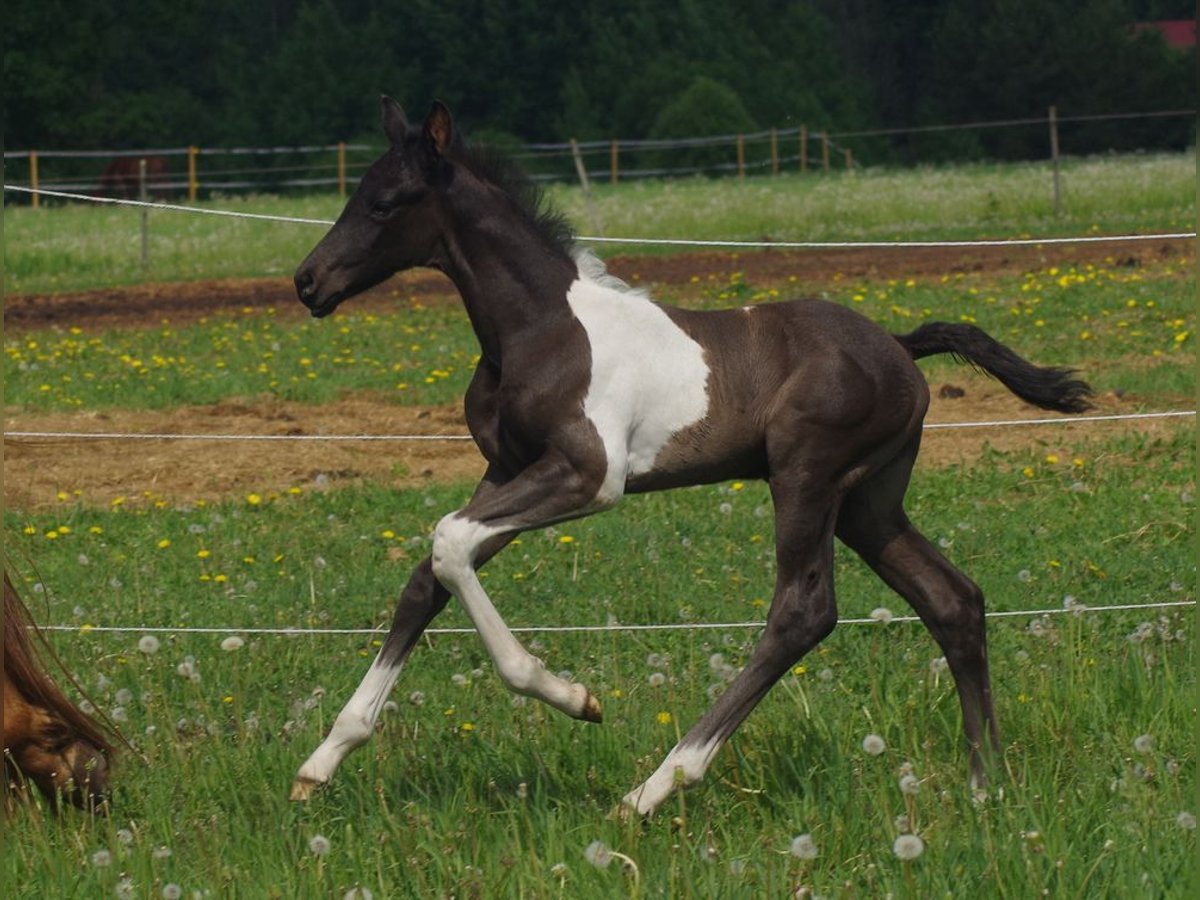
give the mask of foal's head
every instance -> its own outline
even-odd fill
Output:
[[[112,751],[109,737],[101,727],[71,702],[46,673],[30,639],[34,632],[30,616],[6,573],[4,577],[4,671],[2,721],[6,785],[13,786],[30,780],[55,804],[61,799],[81,807],[98,807],[106,799],[109,789],[108,758]]]
[[[383,128],[391,146],[368,170],[337,221],[298,269],[294,278],[299,296],[315,318],[331,314],[340,302],[383,281],[395,272],[417,266],[445,267],[441,233],[445,218],[445,192],[455,172],[447,156],[459,146],[449,109],[436,101],[421,128],[411,128],[399,103],[387,96],[382,98]]]

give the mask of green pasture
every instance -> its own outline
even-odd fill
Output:
[[[303,320],[260,311],[225,315],[188,325],[149,323],[147,328],[92,333],[74,327],[11,332],[5,336],[7,403],[31,411],[109,408],[158,408],[214,402],[225,397],[267,395],[304,402],[327,403],[348,392],[368,391],[402,404],[451,402],[462,396],[477,359],[478,347],[464,311],[455,303],[427,306],[400,298],[393,313],[356,313],[351,300],[330,320]],[[909,331],[925,320],[972,321],[1037,362],[1079,366],[1100,392],[1116,390],[1151,405],[1192,397],[1194,377],[1195,288],[1191,270],[1183,260],[1140,267],[1119,265],[1051,266],[1019,276],[965,275],[903,280],[846,281],[820,286],[823,296],[860,310],[893,332]],[[657,295],[657,299],[701,308],[772,301],[802,291],[796,284],[757,285],[733,270],[717,280]],[[958,366],[950,361],[932,361],[930,371],[947,374]]]
[[[856,172],[713,180],[704,178],[595,185],[590,205],[577,186],[557,185],[548,189],[549,202],[567,213],[580,235],[717,240],[931,240],[1182,231],[1195,230],[1195,152],[1176,155],[1136,155],[1063,160],[1061,175],[1063,212],[1054,216],[1051,171],[1044,163],[926,167],[913,170],[871,169]],[[322,227],[158,210],[148,212],[149,259],[141,264],[141,211],[133,208],[48,201],[39,211],[20,204],[4,207],[6,290],[15,294],[73,291],[150,281],[167,282],[217,278],[288,275],[322,235]],[[343,204],[336,196],[223,196],[198,204],[201,208],[326,220],[335,219]],[[647,247],[600,245],[600,253],[675,252]]]
[[[328,488],[309,482],[212,503],[92,505],[66,488],[54,509],[4,509],[6,553],[37,621],[68,627],[48,639],[97,707],[128,736],[109,818],[18,809],[5,826],[4,896],[29,897],[960,897],[1188,897],[1196,852],[1194,607],[1100,611],[1101,607],[1196,600],[1194,423],[1186,419],[1150,432],[1131,422],[1099,425],[956,467],[918,467],[908,499],[912,519],[984,588],[992,612],[990,656],[1004,751],[994,789],[980,802],[968,791],[957,700],[935,644],[915,622],[845,624],[775,687],[718,758],[705,782],[641,824],[607,818],[621,796],[647,776],[746,658],[769,603],[774,573],[771,504],[762,484],[735,482],[628,499],[615,512],[522,536],[481,573],[510,626],[615,626],[615,631],[523,633],[522,638],[555,671],[570,671],[603,701],[605,724],[589,725],[508,696],[473,634],[437,633],[417,646],[374,740],[345,762],[331,788],[304,806],[286,801],[292,774],[320,740],[375,654],[381,634],[297,634],[312,629],[380,629],[439,517],[465,501],[468,483],[401,491],[376,482]],[[404,404],[449,402],[461,396],[478,350],[458,306],[398,298],[395,312],[356,312],[353,301],[322,322],[258,311],[109,332],[68,327],[5,332],[4,376],[9,428],[40,412],[162,408],[270,396],[317,404],[367,392]],[[902,238],[1191,229],[1195,156],[1071,161],[1066,168],[1067,216],[1051,219],[1046,167],[986,168],[595,188],[606,232],[688,237]],[[1180,260],[1131,265],[1114,258],[1093,266],[1045,265],[1026,273],[759,284],[736,270],[656,298],[694,307],[753,304],[816,290],[900,333],[928,319],[974,322],[1037,362],[1078,366],[1098,390],[1142,410],[1190,408],[1194,402],[1195,277]],[[8,291],[74,290],[156,280],[286,274],[321,234],[320,228],[152,212],[151,268],[138,268],[137,211],[74,207],[4,210]],[[851,555],[838,549],[838,596],[844,619],[909,611]],[[223,199],[210,206],[331,218],[336,200]],[[584,232],[592,230],[577,191],[554,189]],[[902,862],[892,843],[906,831],[924,840],[921,856]],[[963,370],[948,359],[922,362],[935,385]],[[633,862],[594,866],[596,841]],[[452,602],[436,626],[461,629],[467,620]],[[790,852],[799,835],[811,835],[815,859]],[[911,768],[918,791],[904,795],[897,780]],[[863,750],[871,733],[887,745],[879,756]],[[619,630],[647,623],[671,630]]]
[[[670,803],[648,824],[622,824],[605,817],[623,793],[647,775],[746,657],[755,629],[526,634],[524,638],[555,671],[570,670],[605,702],[605,725],[586,725],[508,697],[473,635],[437,634],[417,648],[377,737],[344,765],[331,789],[303,807],[285,800],[293,771],[321,738],[378,647],[378,635],[258,635],[241,629],[377,628],[388,623],[389,605],[441,513],[464,501],[467,484],[408,493],[372,486],[326,493],[307,490],[186,508],[99,510],[69,503],[35,516],[6,510],[11,559],[36,561],[18,566],[36,617],[73,627],[50,640],[102,710],[117,721],[138,752],[123,757],[111,818],[21,816],[8,834],[4,878],[18,896],[160,896],[168,884],[206,896],[341,897],[358,884],[377,897],[782,896],[804,885],[820,896],[1183,897],[1195,850],[1194,613],[1192,609],[1020,615],[991,622],[991,658],[1005,749],[995,793],[978,805],[968,792],[957,701],[932,639],[915,623],[845,624],[768,695],[700,787]],[[1193,435],[1182,427],[1158,440],[1127,430],[1061,458],[1038,451],[990,455],[978,466],[921,471],[910,494],[913,519],[983,586],[996,613],[1195,599]],[[610,514],[525,536],[484,570],[486,584],[512,626],[761,622],[774,575],[768,497],[761,485],[736,483],[631,499]],[[845,618],[908,611],[856,560],[838,550],[840,612]],[[635,861],[639,875],[589,864],[584,850],[595,840]],[[158,652],[145,652],[147,631],[100,632],[96,625],[216,628],[216,633],[156,632]],[[925,852],[911,863],[895,858],[892,841],[906,829],[922,836]],[[803,861],[788,850],[797,835],[811,834],[820,855]],[[896,784],[906,762],[921,782],[917,795],[905,797]],[[888,746],[880,757],[863,753],[864,736],[878,733]],[[437,625],[461,628],[466,618],[452,605]],[[309,843],[319,835],[329,842],[322,856]]]

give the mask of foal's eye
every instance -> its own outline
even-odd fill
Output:
[[[377,201],[372,204],[371,210],[372,214],[381,217],[389,215],[396,207],[395,202],[381,201]]]

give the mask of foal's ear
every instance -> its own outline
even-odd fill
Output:
[[[435,100],[424,123],[423,132],[427,145],[437,157],[445,157],[448,153],[456,140],[456,136],[451,114],[448,108],[440,101]]]
[[[399,103],[389,96],[381,95],[381,108],[383,128],[393,148],[401,146],[408,131],[409,125],[405,114]]]

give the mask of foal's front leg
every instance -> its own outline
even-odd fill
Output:
[[[597,501],[598,478],[585,476],[566,455],[552,450],[512,480],[480,490],[464,508],[441,519],[434,533],[432,563],[437,580],[458,599],[474,625],[503,682],[511,691],[539,699],[575,718],[596,722],[601,720],[600,704],[582,684],[567,682],[547,671],[542,661],[528,652],[511,632],[489,598],[478,577],[479,554],[495,541],[506,542],[519,532],[587,514],[614,503]]]

